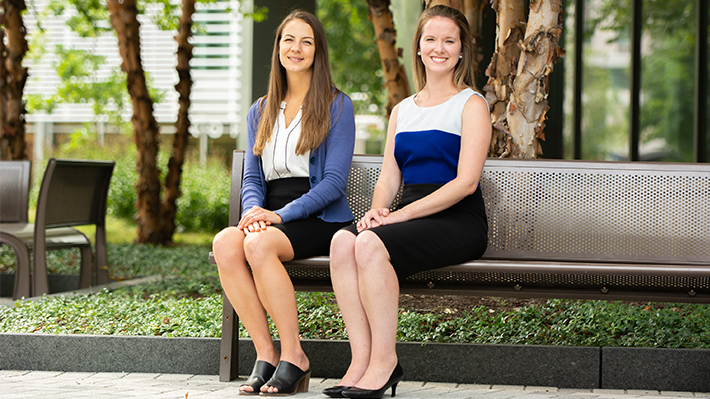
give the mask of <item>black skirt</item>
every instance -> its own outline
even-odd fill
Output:
[[[371,229],[383,242],[389,253],[391,262],[400,281],[419,272],[457,264],[480,258],[486,250],[488,227],[483,199],[479,188],[476,192],[447,209],[435,214],[401,223],[381,226]],[[443,185],[437,184],[414,184],[405,186],[402,199],[397,210],[433,192]],[[357,235],[356,225],[344,227]]]
[[[332,237],[339,229],[353,222],[337,223],[326,222],[313,215],[305,219],[288,222],[271,226],[284,232],[291,244],[294,251],[294,260],[323,255],[328,255]],[[284,178],[268,182],[267,195],[265,207],[270,210],[277,210],[311,190],[308,178]]]

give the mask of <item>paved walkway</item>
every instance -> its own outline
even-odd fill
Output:
[[[92,398],[111,399],[135,398],[148,399],[184,399],[197,398],[208,399],[237,398],[241,379],[226,383],[219,382],[217,376],[165,374],[123,373],[92,373],[0,370],[0,396],[4,399],[84,399]],[[639,391],[607,390],[576,390],[541,387],[466,385],[404,381],[398,387],[396,397],[404,399],[441,398],[464,399],[473,398],[496,399],[581,399],[586,398],[609,399],[664,398],[710,398],[710,393]],[[296,395],[294,399],[327,398],[319,392],[326,387],[334,385],[336,380],[311,379],[309,392]],[[390,391],[384,396],[390,398]]]

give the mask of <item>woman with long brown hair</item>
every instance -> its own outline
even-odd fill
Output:
[[[322,391],[330,397],[379,398],[391,387],[393,396],[403,374],[396,352],[399,288],[400,280],[416,273],[479,258],[484,253],[487,243],[487,221],[479,182],[491,137],[490,117],[486,100],[474,90],[473,61],[473,42],[466,19],[460,11],[446,6],[434,6],[424,11],[420,17],[413,45],[417,93],[405,99],[393,109],[389,124],[382,169],[374,190],[371,208],[358,223],[336,233],[331,244],[331,276],[335,293],[349,336],[352,355],[351,365],[338,385]],[[403,182],[404,188],[401,202],[394,213],[389,210]]]
[[[247,116],[248,134],[244,175],[241,196],[243,213],[238,225],[225,228],[214,237],[213,249],[223,289],[253,340],[257,357],[251,376],[240,388],[240,394],[287,395],[307,391],[310,374],[310,363],[300,344],[297,307],[293,285],[282,263],[290,260],[327,254],[331,238],[336,231],[352,222],[352,216],[344,193],[355,143],[355,129],[353,108],[350,99],[333,86],[328,61],[327,41],[322,24],[314,15],[303,11],[294,11],[285,18],[277,30],[273,53],[268,93],[253,104]],[[282,352],[277,351],[273,343],[267,320],[268,313],[278,330]]]

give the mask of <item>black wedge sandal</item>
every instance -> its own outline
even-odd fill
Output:
[[[240,388],[243,386],[250,386],[253,391],[243,391],[240,389],[239,395],[260,395],[260,389],[265,383],[268,380],[273,376],[276,367],[265,361],[259,361],[261,360],[255,362],[251,375],[244,384],[240,385]]]
[[[310,369],[305,371],[303,371],[298,367],[291,363],[286,361],[280,361],[277,366],[272,378],[264,384],[264,385],[276,388],[278,392],[271,393],[267,392],[261,392],[261,396],[286,396],[293,395],[298,392],[307,392],[311,373]]]

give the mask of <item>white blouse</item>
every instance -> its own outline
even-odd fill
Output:
[[[261,159],[266,181],[270,181],[282,178],[299,177],[309,177],[309,153],[308,151],[302,155],[296,155],[296,149],[301,130],[301,118],[302,116],[300,108],[297,114],[288,126],[286,126],[284,111],[286,103],[282,102],[280,108],[277,121],[274,127],[271,138],[266,144],[262,153]]]

